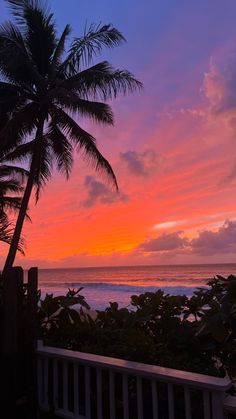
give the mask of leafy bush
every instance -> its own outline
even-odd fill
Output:
[[[232,275],[227,278],[217,276],[207,283],[207,288],[197,288],[192,297],[188,298],[184,295],[172,296],[159,290],[154,293],[147,292],[138,296],[133,294],[131,301],[134,311],[119,307],[117,303],[113,302],[103,311],[97,311],[97,315],[94,319],[89,313],[89,307],[81,293],[82,288],[77,291],[69,290],[66,296],[54,297],[48,294],[41,302],[38,313],[38,326],[39,336],[47,344],[75,350],[153,364],[212,375],[224,376],[227,371],[230,376],[236,376],[236,277]]]

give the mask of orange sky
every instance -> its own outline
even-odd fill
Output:
[[[24,232],[27,245],[26,257],[18,256],[17,263],[27,267],[34,265],[42,267],[65,267],[175,263],[201,263],[234,262],[236,249],[236,200],[235,196],[236,180],[236,32],[235,25],[236,5],[229,0],[231,7],[224,10],[228,21],[223,26],[220,9],[225,2],[217,0],[213,16],[204,14],[205,1],[191,2],[192,8],[186,11],[182,8],[155,32],[153,43],[148,44],[145,59],[141,61],[138,53],[137,44],[142,43],[141,37],[149,34],[137,33],[135,24],[129,28],[128,45],[109,55],[109,60],[129,69],[144,83],[144,90],[130,97],[120,98],[113,104],[116,120],[115,128],[106,128],[83,121],[82,125],[97,138],[100,149],[112,164],[118,179],[120,194],[115,192],[77,157],[70,180],[66,181],[57,174],[45,188],[37,206],[31,201],[30,212],[32,223],[26,222]],[[1,245],[0,261],[4,260],[7,249],[5,245]],[[159,6],[151,2],[150,18]],[[110,10],[110,16],[115,26],[120,26]],[[217,25],[220,25],[221,38],[217,38]]]

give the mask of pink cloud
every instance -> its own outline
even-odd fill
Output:
[[[213,231],[207,230],[199,232],[199,235],[191,241],[192,252],[202,256],[206,256],[219,254],[226,253],[232,254],[236,252],[236,220],[227,220],[217,231]]]
[[[186,247],[190,241],[186,238],[181,236],[183,232],[179,231],[171,233],[165,233],[156,238],[147,240],[147,241],[141,244],[139,248],[143,251],[146,252],[157,252],[170,251],[182,249]]]
[[[159,155],[154,149],[147,149],[142,152],[138,152],[134,150],[129,150],[125,152],[120,153],[120,157],[122,161],[124,161],[128,170],[131,175],[144,177],[154,175],[158,171],[160,171],[163,166],[164,160],[163,156]]]
[[[126,202],[129,200],[129,196],[120,191],[115,191],[110,188],[103,183],[97,180],[92,176],[86,176],[84,183],[85,188],[87,191],[87,195],[86,199],[82,203],[83,208],[90,208],[97,204],[103,204],[110,205],[120,201],[121,202]]]
[[[185,253],[192,256],[197,255],[206,257],[221,254],[234,254],[236,251],[236,220],[226,220],[216,231],[207,229],[199,232],[196,238],[190,239],[184,235],[184,231],[178,231],[170,233],[165,233],[155,238],[148,239],[137,248],[144,252],[153,253],[158,252],[168,252],[173,254],[173,251],[179,252],[183,255]]]

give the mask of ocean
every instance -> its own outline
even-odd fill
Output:
[[[161,288],[167,293],[174,294],[184,294],[191,297],[196,287],[206,286],[206,282],[217,274],[225,276],[232,274],[236,274],[236,264],[216,264],[214,265],[173,265],[110,267],[84,268],[62,269],[43,269],[39,270],[39,286],[43,296],[47,293],[58,295],[64,295],[70,287],[76,289],[83,287],[81,294],[85,296],[86,300],[92,309],[103,309],[108,306],[110,301],[114,301],[118,302],[120,307],[131,307],[130,302],[130,296],[136,294],[140,294],[148,291],[153,292]]]

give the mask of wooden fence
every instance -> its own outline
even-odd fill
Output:
[[[36,339],[37,304],[38,273],[37,268],[31,268],[28,272],[27,279],[24,283],[24,273],[22,267],[16,267],[10,269],[6,275],[1,277],[0,282],[0,334],[1,372],[0,377],[1,383],[0,387],[1,411],[8,413],[8,417],[13,418],[22,416],[19,412],[23,412],[22,417],[36,417],[36,399],[37,395],[36,378],[36,361],[35,357]]]
[[[39,406],[46,411],[52,411],[60,417],[68,419],[225,419],[224,402],[226,390],[231,387],[231,380],[227,378],[221,378],[145,364],[58,348],[44,346],[39,341],[37,350],[38,358],[38,384]]]

